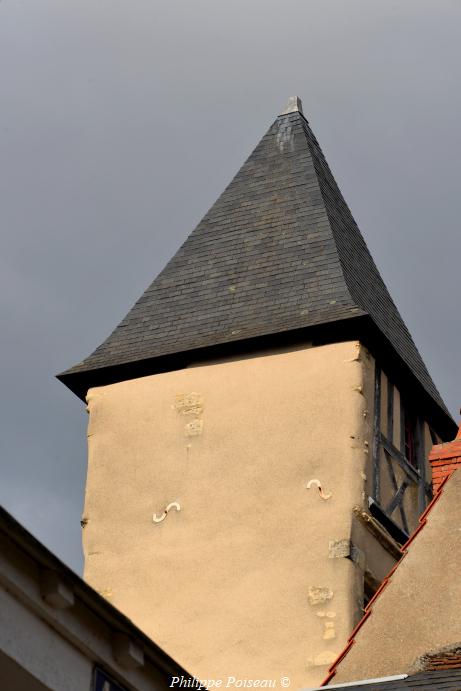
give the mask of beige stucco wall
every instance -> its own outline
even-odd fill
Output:
[[[355,643],[338,668],[334,683],[406,673],[414,669],[414,661],[427,652],[458,642],[460,638],[459,612],[461,605],[461,580],[459,576],[459,555],[461,548],[461,471],[457,470],[447,483],[440,498],[428,515],[427,523],[410,546],[407,554],[393,575],[390,582],[373,605],[371,615],[357,634]]]
[[[371,409],[365,393],[373,388],[365,373],[371,369],[369,356],[355,341],[194,367],[89,390],[89,461],[84,517],[85,578],[177,660],[199,678],[253,677],[259,678],[291,677],[291,688],[318,684],[345,642],[357,618],[363,575],[358,566],[346,558],[328,558],[330,541],[350,538],[353,506],[364,502],[364,483],[371,439]],[[164,521],[154,525],[152,518],[172,502],[179,502],[180,512],[172,509]],[[311,479],[318,479],[329,499],[322,499],[317,488],[305,489]],[[309,591],[312,599],[332,596],[322,604],[309,604]]]
[[[158,660],[158,648],[153,644],[146,644],[144,637],[125,624],[124,618],[106,610],[105,603],[20,526],[5,511],[0,511],[0,691],[88,691],[93,688],[94,668],[98,666],[125,688],[140,691],[162,691],[169,688],[171,666],[167,660]],[[114,633],[124,631],[127,640],[137,655],[138,667],[130,665],[131,660],[122,659],[114,640]],[[173,668],[172,673],[178,674],[181,670]]]

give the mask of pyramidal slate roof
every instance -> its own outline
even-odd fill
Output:
[[[58,377],[83,397],[89,385],[112,379],[92,376],[103,370],[114,373],[121,366],[238,341],[366,317],[370,320],[440,409],[448,416],[446,408],[398,311],[391,298],[301,108],[299,99],[294,96],[283,114],[277,118],[225,190],[181,247],[108,338],[87,358]]]

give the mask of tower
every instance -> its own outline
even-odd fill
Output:
[[[319,683],[359,619],[362,608],[398,556],[398,545],[405,541],[432,494],[425,456],[435,440],[451,439],[456,428],[382,280],[297,100],[293,97],[205,217],[111,335],[91,356],[59,376],[62,381],[89,404],[89,458],[84,520],[85,578],[184,666],[200,678],[291,679],[292,688]]]

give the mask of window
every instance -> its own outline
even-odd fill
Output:
[[[418,460],[416,450],[415,438],[416,422],[415,416],[410,413],[406,410],[403,411],[404,419],[404,446],[403,450],[406,458],[413,467],[418,468]]]

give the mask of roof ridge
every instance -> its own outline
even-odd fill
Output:
[[[314,162],[317,168],[320,188],[337,249],[346,284],[353,302],[366,311],[386,337],[389,329],[385,319],[380,318],[382,310],[376,310],[367,298],[368,292],[360,282],[363,275],[363,267],[357,266],[357,257],[368,262],[367,272],[371,273],[373,281],[373,292],[383,305],[385,315],[392,315],[393,320],[397,320],[407,348],[407,355],[413,351],[412,357],[415,368],[419,370],[430,383],[430,393],[441,400],[440,394],[431,377],[415,343],[383,279],[375,261],[370,253],[356,221],[335,179],[331,169],[316,138],[304,116],[307,142]],[[394,345],[399,350],[400,342]]]

